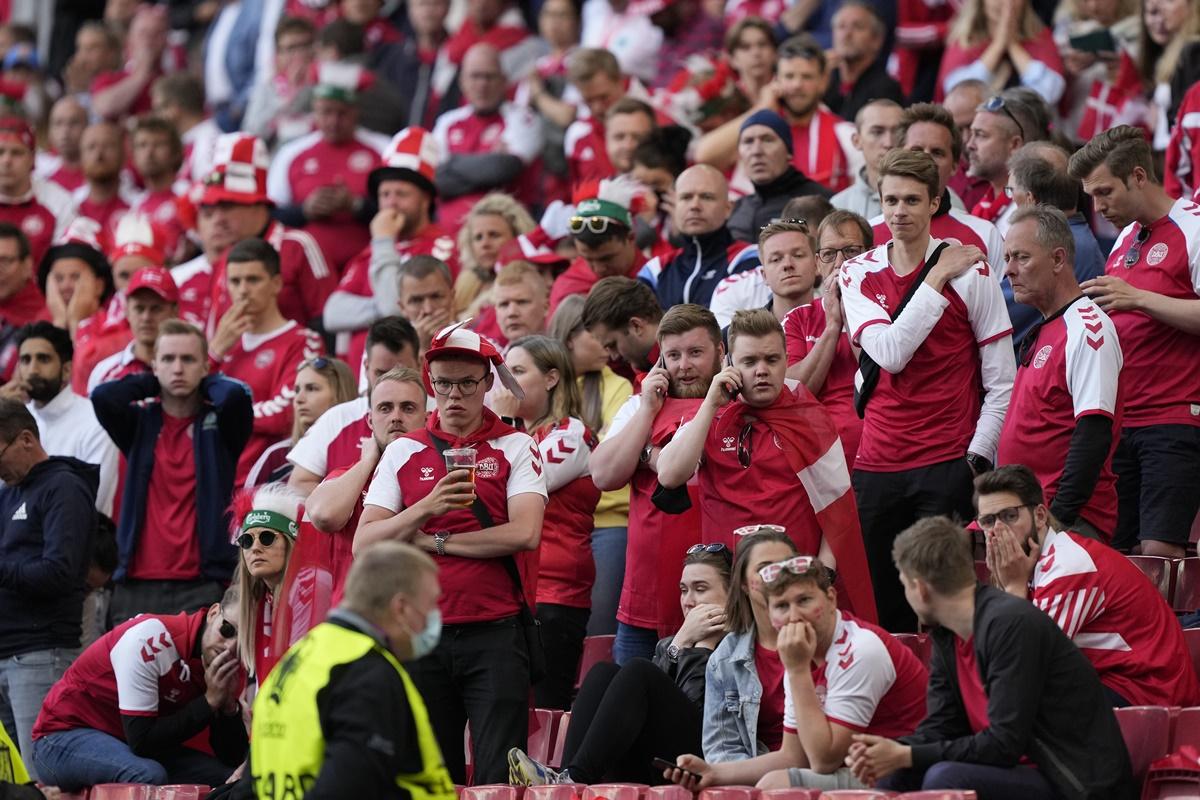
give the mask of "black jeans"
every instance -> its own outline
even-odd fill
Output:
[[[110,620],[113,628],[139,614],[171,615],[183,612],[190,613],[220,601],[224,593],[224,587],[218,582],[201,579],[181,581],[167,580],[131,580],[115,584],[110,607]]]
[[[611,663],[598,663],[585,677],[573,709],[564,748],[563,764],[568,770],[573,781],[583,783],[622,781],[655,785],[664,783],[661,772],[650,765],[653,758],[660,757],[673,762],[680,754],[702,754],[702,711],[674,683],[668,675],[647,659],[635,658],[620,667]]]
[[[918,620],[907,602],[892,557],[892,548],[895,537],[921,518],[944,515],[966,522],[973,517],[973,474],[965,458],[899,472],[873,472],[854,470],[852,480],[876,602],[880,625],[890,632],[916,632]]]
[[[541,624],[541,636],[547,663],[547,674],[534,688],[535,701],[538,708],[568,710],[570,706],[583,649],[590,612],[586,609],[555,604],[538,603],[536,617]]]
[[[431,724],[447,767],[456,784],[466,784],[464,727],[469,720],[473,747],[473,784],[508,783],[506,753],[512,747],[527,747],[530,676],[528,655],[524,637],[516,617],[489,622],[445,625],[434,653],[405,665],[428,709]]]

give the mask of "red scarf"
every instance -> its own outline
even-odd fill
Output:
[[[765,422],[780,443],[791,469],[796,473],[807,491],[825,540],[832,551],[848,609],[859,617],[875,623],[877,614],[857,510],[848,471],[835,424],[823,406],[805,389],[793,391],[785,387],[771,405],[763,408],[750,407],[741,399],[727,407],[716,423],[716,439],[737,435],[747,416]]]
[[[1011,202],[1011,198],[1007,196],[1006,192],[996,193],[994,186],[989,185],[985,193],[971,210],[971,214],[993,223],[1001,215]]]

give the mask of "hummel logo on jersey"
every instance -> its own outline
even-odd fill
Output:
[[[433,475],[434,471],[432,467],[422,467],[420,470],[421,474],[420,481],[428,481],[433,480]]]
[[[11,519],[14,521],[22,521],[28,519],[26,507],[26,504],[23,502],[14,513]]]
[[[732,452],[735,448],[735,437],[722,437],[722,452]]]

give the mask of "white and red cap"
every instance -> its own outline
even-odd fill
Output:
[[[179,290],[169,270],[162,267],[151,266],[140,269],[132,277],[126,291],[126,296],[130,297],[139,290],[146,290],[152,292],[168,303],[177,303],[179,298]]]
[[[430,377],[429,363],[445,356],[463,356],[476,358],[491,366],[496,372],[504,386],[519,399],[524,399],[524,392],[515,378],[506,366],[502,355],[497,347],[490,340],[467,327],[471,320],[467,319],[444,328],[432,339],[430,347],[425,354],[423,368],[423,380],[428,394],[434,395]]]
[[[313,92],[313,98],[334,100],[349,104],[355,104],[361,93],[370,88],[374,81],[374,75],[360,64],[344,61],[324,61],[317,66],[317,80]]]
[[[438,146],[431,133],[420,126],[410,126],[395,134],[384,151],[381,165],[372,171],[368,177],[368,187],[370,195],[377,196],[379,184],[387,180],[401,180],[411,182],[436,198],[435,174],[438,164]]]
[[[266,204],[272,203],[267,194],[267,176],[270,160],[266,144],[258,137],[244,133],[228,133],[218,137],[214,147],[213,170],[205,181],[204,190],[199,205],[213,205],[224,202],[247,205]]]
[[[10,115],[0,117],[0,140],[16,141],[31,150],[36,150],[36,138],[31,124],[22,117]]]
[[[154,265],[161,266],[165,263],[165,255],[161,235],[149,217],[141,213],[131,212],[123,215],[118,222],[113,235],[113,243],[109,255],[114,263],[122,258],[130,256],[142,256]]]

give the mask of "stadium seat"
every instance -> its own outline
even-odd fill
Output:
[[[1171,559],[1154,556],[1130,555],[1129,560],[1142,571],[1155,586],[1166,601],[1171,605],[1172,599],[1174,564]]]
[[[521,788],[507,785],[491,784],[464,788],[460,800],[519,800]]]
[[[538,708],[533,710],[530,728],[531,733],[528,739],[526,751],[529,756],[541,763],[546,764],[549,760],[554,739],[556,716],[561,713],[555,710]]]
[[[898,800],[976,800],[977,796],[975,791],[971,790],[927,790],[923,791],[909,792],[898,795]]]
[[[595,664],[613,661],[612,653],[615,635],[587,636],[584,641],[582,656],[580,662],[580,666],[575,685],[578,689],[583,679]]]
[[[562,762],[565,748],[565,741],[571,717],[571,712],[565,712],[559,717],[557,728],[547,764],[553,768],[558,769],[563,766]]]
[[[157,787],[154,796],[155,800],[203,800],[210,791],[210,787],[206,785],[170,785]]]
[[[609,784],[597,784],[586,787],[581,800],[641,800],[641,796],[650,788],[645,784],[611,783]]]
[[[89,796],[89,793],[87,789],[83,789],[78,793],[60,792],[59,797],[60,800],[88,800]]]
[[[699,800],[755,800],[759,793],[758,790],[750,786],[725,786],[723,787],[711,788],[702,790],[699,796]]]
[[[89,800],[154,800],[154,792],[156,787],[144,784],[111,783],[93,786],[88,794]]]
[[[1183,633],[1192,661],[1193,665],[1196,670],[1198,675],[1200,675],[1200,628],[1194,629],[1185,629]]]
[[[893,636],[912,651],[921,661],[928,668],[932,653],[932,642],[928,633],[915,634],[911,633],[900,633]]]
[[[1193,557],[1180,559],[1178,563],[1172,603],[1174,610],[1182,612],[1192,612],[1200,609],[1200,558]]]
[[[1182,708],[1176,717],[1169,752],[1175,752],[1185,745],[1200,748],[1200,707]]]
[[[586,787],[580,784],[558,784],[554,785],[531,786],[525,789],[523,800],[579,800],[580,795]],[[690,800],[690,796],[685,800]]]
[[[673,784],[651,787],[647,790],[645,800],[693,800],[694,796],[691,791],[681,786]]]
[[[1170,712],[1167,707],[1157,706],[1135,706],[1116,709],[1115,713],[1129,754],[1135,778],[1140,782],[1144,777],[1151,763],[1168,754],[1170,731]]]
[[[759,793],[760,800],[819,800],[821,793],[820,789],[792,787],[792,788],[764,790]]]
[[[865,790],[831,790],[823,791],[819,796],[820,800],[887,800],[898,796],[894,793],[879,790],[867,789]]]

